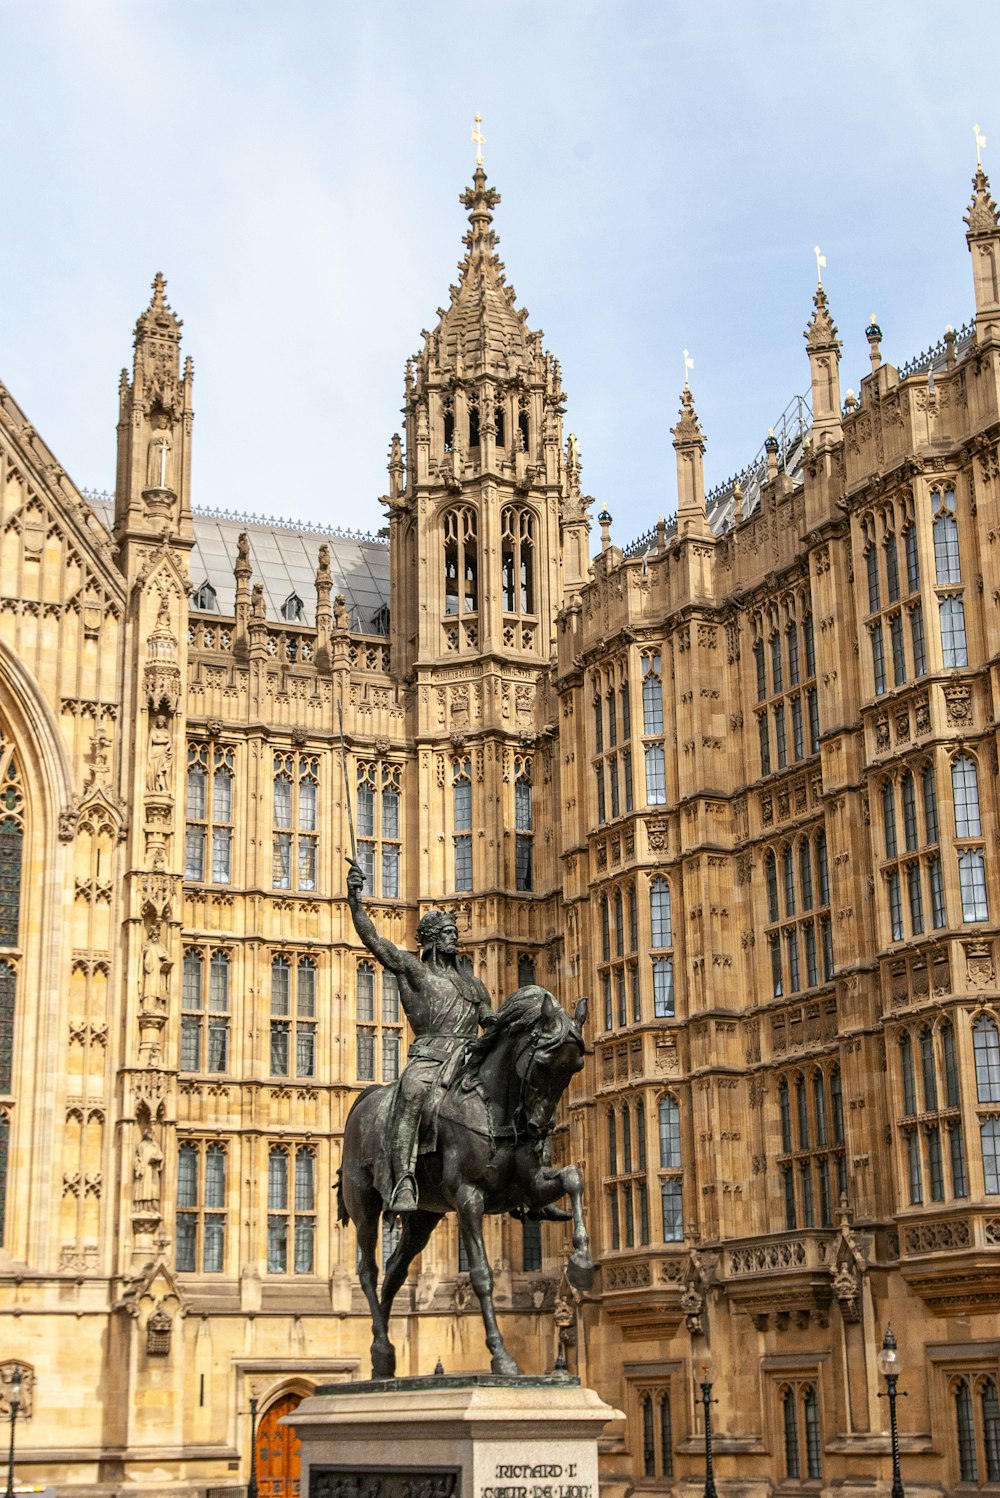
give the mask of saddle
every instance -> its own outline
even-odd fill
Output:
[[[478,1060],[473,1043],[468,1047],[458,1047],[443,1067],[438,1084],[433,1087],[424,1101],[418,1136],[418,1156],[434,1153],[437,1148],[439,1115],[446,1098],[465,1097],[476,1089],[478,1082]],[[390,1151],[387,1146],[398,1098],[399,1080],[386,1086],[377,1110],[376,1119],[379,1137],[382,1141],[372,1165],[375,1186],[386,1203],[390,1202],[396,1183],[393,1173]],[[463,1066],[468,1050],[473,1050],[471,1065]]]

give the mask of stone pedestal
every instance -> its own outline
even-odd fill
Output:
[[[564,1376],[509,1378],[483,1374],[385,1380],[321,1387],[288,1417],[301,1443],[301,1498],[598,1498],[597,1438],[606,1423],[622,1416],[575,1379]]]

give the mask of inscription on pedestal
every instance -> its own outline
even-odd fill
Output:
[[[456,1469],[427,1468],[341,1467],[312,1467],[310,1473],[309,1498],[461,1498],[461,1472]]]
[[[477,1488],[476,1498],[597,1498],[597,1484],[581,1479],[580,1464],[576,1462],[561,1462],[509,1459],[492,1462],[493,1470]]]

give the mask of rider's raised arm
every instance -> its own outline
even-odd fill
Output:
[[[418,974],[422,971],[420,961],[410,953],[397,947],[389,940],[379,935],[361,900],[361,893],[364,883],[364,873],[358,864],[352,863],[347,878],[347,898],[356,932],[366,947],[379,961],[382,965],[398,976]]]

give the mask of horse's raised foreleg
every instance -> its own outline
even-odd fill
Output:
[[[424,1211],[401,1214],[402,1229],[399,1241],[384,1268],[380,1304],[384,1324],[388,1326],[392,1304],[413,1260],[426,1244],[433,1230],[441,1220],[441,1214]]]
[[[559,1169],[548,1166],[541,1167],[532,1179],[530,1191],[532,1206],[540,1207],[548,1204],[564,1194],[569,1195],[571,1201],[573,1228],[572,1234],[573,1248],[567,1267],[567,1277],[573,1288],[583,1291],[591,1289],[594,1279],[594,1267],[590,1252],[588,1235],[583,1214],[583,1179],[580,1171],[574,1164]]]
[[[479,1300],[486,1334],[486,1342],[491,1354],[491,1367],[494,1374],[517,1376],[519,1370],[516,1361],[506,1349],[497,1321],[493,1300],[493,1275],[486,1255],[482,1232],[484,1204],[481,1191],[473,1185],[464,1184],[456,1194],[456,1205],[470,1269],[470,1280]]]
[[[353,1206],[352,1215],[356,1226],[359,1255],[359,1279],[371,1311],[373,1336],[371,1348],[373,1378],[392,1378],[395,1372],[396,1354],[388,1335],[387,1317],[383,1313],[377,1290],[377,1268],[376,1255],[382,1206],[381,1195],[371,1188]]]

